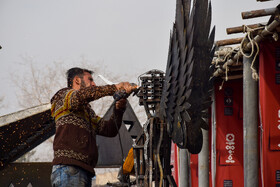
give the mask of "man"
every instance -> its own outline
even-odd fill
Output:
[[[125,90],[129,95],[135,87],[131,86],[128,82],[125,82],[113,85],[100,86],[96,86],[92,77],[92,71],[86,69],[76,68],[72,68],[67,71],[67,81],[68,87],[60,90],[52,97],[51,102],[52,106],[51,111],[52,116],[55,118],[56,130],[53,146],[54,152],[53,167],[51,177],[51,182],[53,187],[80,186],[91,186],[91,178],[95,175],[94,170],[98,157],[98,152],[96,142],[96,134],[111,137],[115,136],[117,134],[122,122],[122,117],[126,107],[126,99],[122,99],[116,102],[113,114],[108,121],[106,121],[95,114],[95,112],[90,107],[89,102],[93,101],[105,96],[112,96],[117,90]]]

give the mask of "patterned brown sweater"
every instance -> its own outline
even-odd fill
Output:
[[[108,85],[106,86],[94,86],[83,88],[76,90],[69,88],[63,88],[56,93],[51,100],[52,107],[51,111],[56,123],[56,132],[53,145],[54,153],[53,165],[61,164],[78,166],[94,174],[94,168],[96,165],[98,158],[98,151],[96,143],[96,135],[100,135],[110,137],[116,136],[121,125],[124,109],[115,109],[113,114],[108,121],[106,121],[95,114],[95,112],[90,108],[89,102],[105,96],[112,96],[117,89],[114,85]],[[118,130],[116,127],[115,122],[118,124]]]

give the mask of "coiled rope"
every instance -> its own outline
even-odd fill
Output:
[[[258,43],[251,38],[251,34],[252,32],[260,29],[264,29],[266,27],[260,27],[253,29],[252,29],[245,25],[243,25],[243,32],[246,33],[244,38],[243,38],[241,42],[240,51],[243,56],[247,58],[251,58],[254,54],[254,58],[253,59],[250,67],[252,71],[252,78],[257,81],[259,78],[258,74],[255,68],[254,69],[254,64],[259,53],[259,47]],[[243,48],[244,47],[243,43],[244,44],[246,38],[248,38],[249,41],[251,45],[251,50],[250,55],[246,55]],[[256,52],[255,50],[256,47]]]

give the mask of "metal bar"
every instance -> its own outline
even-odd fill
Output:
[[[223,40],[216,41],[215,44],[218,48],[220,46],[231,45],[236,44],[240,44],[243,38],[244,37],[240,38],[236,38]]]
[[[275,29],[280,25],[280,21],[279,14],[277,17],[276,15],[274,19],[264,30],[263,29],[261,33],[254,37],[253,41],[257,43],[258,43],[263,40],[266,36],[272,34],[271,32]],[[246,50],[250,50],[252,46],[250,42],[246,45],[245,51]]]
[[[154,118],[151,118],[150,127],[150,135],[149,150],[149,187],[152,187],[153,175],[153,132],[154,122]]]
[[[137,157],[138,159],[137,152],[139,150],[137,150],[133,148],[134,162],[135,175],[136,179],[136,185],[139,186],[139,182],[138,171],[138,162]]]
[[[215,93],[215,89],[213,89],[212,96],[213,101],[211,107],[211,141],[211,165],[212,187],[215,187],[216,181],[216,164],[217,160],[216,147],[216,102]]]
[[[258,165],[259,161],[258,150],[258,95],[257,97],[258,90],[257,85],[258,87],[258,82],[252,78],[252,71],[250,67],[252,62],[253,57],[249,58],[243,57],[243,144],[244,144],[243,148],[244,170],[244,187],[252,187],[250,186],[258,187]]]
[[[259,17],[265,16],[272,15],[276,14],[278,12],[278,8],[270,8],[268,9],[263,9],[250,11],[244,12],[241,13],[242,19],[247,19]]]
[[[198,176],[199,182],[198,180],[199,187],[209,187],[209,141],[209,135],[207,130],[202,129],[203,137],[203,146],[201,151],[198,156],[198,165],[199,163],[198,170]]]
[[[188,161],[187,157],[188,153],[187,149],[179,149],[179,173],[180,171],[179,176],[179,187],[185,187],[189,186],[188,183]]]
[[[139,156],[140,160],[139,167],[139,174],[140,176],[144,176],[145,174],[145,170],[144,166],[145,168],[144,163],[145,165],[144,156],[144,149],[139,149]],[[139,185],[142,186],[144,182],[144,178],[139,181]],[[141,139],[141,145],[145,144],[144,143],[144,139],[145,138]]]
[[[244,25],[235,27],[227,28],[226,30],[227,34],[231,34],[244,32]],[[256,24],[248,25],[246,26],[250,28],[250,29],[254,29],[259,27],[264,26],[267,24],[265,23],[260,23]]]

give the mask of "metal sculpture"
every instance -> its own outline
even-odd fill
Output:
[[[171,148],[171,139],[181,148],[187,148],[190,153],[196,154],[201,151],[203,139],[201,128],[208,129],[208,109],[211,104],[212,79],[210,80],[213,70],[210,66],[214,53],[213,47],[214,37],[214,29],[210,33],[211,15],[211,5],[208,0],[194,0],[191,8],[191,0],[177,0],[176,13],[176,18],[170,40],[168,59],[165,73],[158,70],[151,70],[140,76],[141,84],[138,94],[140,105],[144,105],[148,120],[144,125],[142,134],[137,138],[133,147],[135,182],[137,186],[152,186],[154,181],[156,186],[177,186],[171,174],[170,156]],[[120,186],[125,185],[129,186],[133,183],[123,180]],[[128,162],[133,162],[127,158],[124,165]],[[126,175],[124,178],[129,179]]]
[[[210,66],[214,52],[213,48],[214,36],[214,29],[210,33],[211,15],[211,4],[206,0],[195,0],[191,10],[191,0],[177,0],[176,11],[176,16],[172,34],[170,40],[169,51],[165,77],[165,82],[161,102],[160,113],[160,117],[167,120],[168,132],[174,142],[181,148],[187,148],[189,152],[195,154],[199,153],[202,147],[202,133],[201,128],[208,129],[208,120],[207,122],[208,112],[207,110],[211,104],[212,81],[210,79],[213,71]]]

